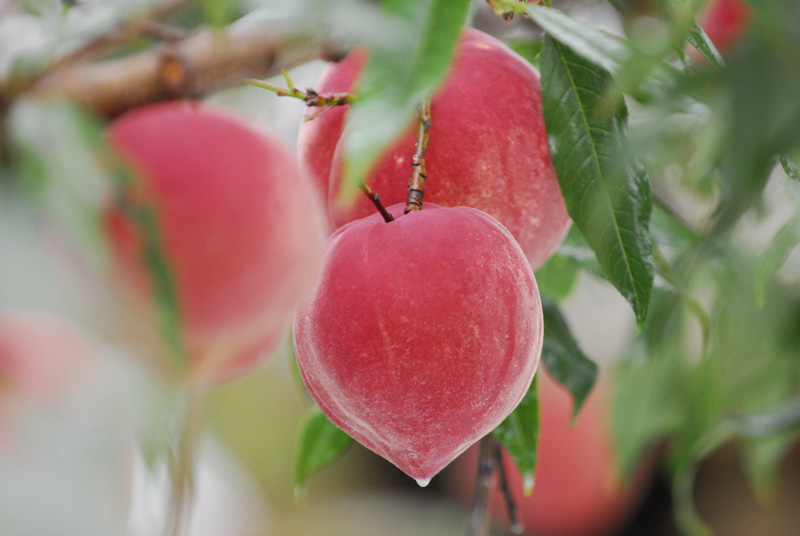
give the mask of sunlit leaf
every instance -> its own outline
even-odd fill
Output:
[[[724,66],[724,61],[714,44],[700,25],[695,21],[690,28],[687,34],[687,41],[693,46],[711,63],[720,67]]]
[[[327,418],[317,407],[312,407],[300,422],[294,460],[294,475],[295,497],[297,501],[302,501],[306,493],[306,484],[309,476],[339,458],[352,443],[352,439],[344,432],[331,422]]]
[[[800,218],[794,218],[779,231],[771,242],[758,258],[755,275],[755,299],[759,307],[763,307],[768,286],[776,272],[787,260],[791,251],[800,243]]]
[[[540,25],[551,38],[567,47],[575,54],[591,62],[600,66],[607,71],[617,72],[621,64],[631,53],[622,39],[607,32],[589,26],[560,11],[542,6],[528,5],[527,11],[530,18]]]

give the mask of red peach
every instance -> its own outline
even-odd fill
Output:
[[[322,215],[310,188],[292,156],[276,139],[236,118],[199,104],[174,102],[139,108],[114,122],[108,135],[111,146],[134,172],[134,185],[124,193],[123,202],[154,209],[164,262],[174,282],[183,351],[187,356],[191,375],[203,381],[220,381],[250,370],[279,342],[297,303],[309,289],[317,273],[323,247]],[[121,271],[135,283],[138,303],[153,310],[149,274],[144,265],[142,227],[119,202],[109,208],[107,227]]]
[[[710,39],[721,54],[725,54],[733,48],[746,29],[751,16],[751,12],[749,6],[740,0],[712,0],[701,17],[700,24]]]
[[[542,341],[542,310],[535,278],[520,246],[500,223],[480,211],[467,207],[443,208],[425,203],[423,210],[403,215],[403,205],[388,207],[399,218],[388,224],[376,215],[347,224],[334,233],[327,246],[322,274],[307,303],[299,309],[293,326],[297,359],[305,384],[324,413],[349,435],[393,463],[423,485],[461,452],[493,429],[517,406],[529,387],[540,357]]]
[[[542,112],[539,75],[535,68],[501,42],[477,30],[467,29],[462,34],[449,75],[432,99],[430,137],[427,153],[427,180],[425,186],[425,200],[444,206],[470,206],[486,212],[500,221],[518,241],[535,269],[545,262],[565,236],[570,222],[551,160]],[[352,205],[345,206],[337,203],[341,174],[342,133],[346,107],[338,107],[327,111],[302,125],[298,144],[301,161],[312,174],[322,196],[328,198],[333,221],[337,226],[370,214],[373,209],[367,200],[360,198]],[[417,129],[412,125],[382,156],[366,180],[387,204],[402,202],[406,198]],[[315,89],[319,92],[353,91],[367,55],[359,51],[327,69]]]

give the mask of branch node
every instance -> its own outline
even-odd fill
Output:
[[[371,188],[362,181],[361,181],[359,186],[362,191],[366,194],[383,218],[386,223],[394,221],[392,214],[388,212],[381,202],[378,194],[371,190]]]
[[[426,169],[426,152],[430,137],[429,132],[431,124],[431,101],[430,96],[425,96],[420,103],[418,109],[418,126],[417,139],[411,165],[412,169],[412,175],[409,181],[408,188],[408,195],[404,213],[407,213],[421,210],[424,193],[424,183],[427,178]]]

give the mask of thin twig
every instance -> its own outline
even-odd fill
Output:
[[[244,79],[269,77],[292,66],[340,53],[323,33],[306,31],[281,32],[272,25],[251,23],[234,24],[225,29],[206,29],[169,46],[154,47],[144,52],[114,60],[69,66],[58,70],[36,82],[30,92],[35,96],[59,96],[81,104],[102,116],[113,117],[139,105],[180,97],[195,97],[223,87],[237,83]]]
[[[368,197],[374,205],[383,218],[386,223],[394,221],[392,214],[388,212],[381,202],[378,194],[374,192],[371,188],[362,181],[360,181],[360,188]]]
[[[180,536],[184,531],[187,524],[194,496],[194,450],[202,428],[203,402],[204,392],[196,386],[190,385],[185,406],[181,415],[180,432],[177,441],[177,447],[170,470],[171,476],[171,489],[170,506],[164,528],[163,536]]]
[[[355,95],[346,92],[330,93],[326,93],[320,94],[310,88],[305,91],[296,88],[284,70],[284,75],[287,79],[288,88],[279,86],[274,84],[254,79],[248,79],[244,81],[251,85],[274,92],[278,96],[286,96],[301,100],[309,107],[326,107],[352,104],[356,99]]]
[[[498,444],[490,433],[479,441],[479,449],[478,470],[475,482],[475,490],[467,530],[464,536],[486,536],[488,532],[489,521],[488,510],[488,500],[492,476],[496,468],[494,451],[498,449]]]
[[[415,152],[412,161],[412,175],[408,187],[408,194],[405,213],[421,210],[424,193],[424,183],[427,177],[426,170],[426,153],[430,135],[429,131],[431,123],[431,101],[430,96],[425,96],[419,104],[417,140],[415,146]]]
[[[502,458],[502,450],[499,446],[495,450],[495,461],[499,479],[499,483],[498,487],[504,498],[509,519],[510,529],[513,534],[520,535],[524,533],[524,526],[520,520],[517,513],[517,506],[511,494],[505,469]]]
[[[27,80],[14,82],[12,88],[7,88],[15,92],[20,92],[32,86],[39,80],[60,70],[83,63],[102,54],[131,43],[143,36],[150,36],[158,38],[165,38],[169,41],[180,38],[175,30],[157,22],[169,17],[190,4],[192,0],[174,0],[155,5],[152,9],[136,15],[122,22],[115,28],[71,51],[50,64]]]

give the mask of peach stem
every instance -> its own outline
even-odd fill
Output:
[[[392,214],[388,212],[381,202],[378,194],[373,191],[370,187],[363,182],[360,182],[360,189],[366,194],[383,218],[386,223],[394,221]]]
[[[475,489],[468,526],[465,536],[486,536],[488,532],[489,519],[488,512],[488,500],[492,476],[496,468],[496,457],[494,452],[498,450],[499,445],[492,435],[488,434],[480,440],[479,447],[478,469],[475,484]]]
[[[408,194],[406,206],[404,213],[421,210],[422,206],[422,202],[424,194],[424,183],[427,177],[426,172],[426,152],[429,141],[429,130],[431,123],[431,101],[429,95],[423,98],[418,107],[419,113],[417,140],[415,146],[415,152],[412,161],[413,172],[408,187]]]

